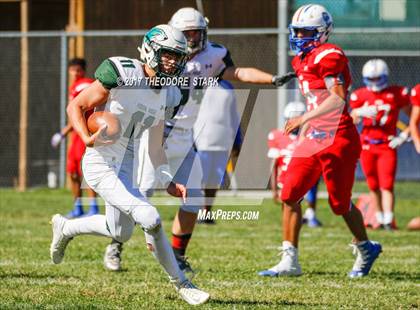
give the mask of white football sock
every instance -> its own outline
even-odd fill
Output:
[[[282,247],[283,251],[282,259],[281,260],[279,264],[298,262],[298,249],[289,241],[283,241]]]
[[[393,219],[393,212],[384,212],[383,219],[383,223],[384,225],[388,225],[392,223]]]
[[[298,250],[297,249],[290,241],[283,241],[282,246],[283,249],[288,249],[290,248]]]
[[[72,237],[83,234],[87,234],[98,235],[113,238],[107,228],[106,221],[106,217],[103,215],[94,215],[84,218],[80,218],[68,220],[66,222],[63,229],[63,234],[68,237]]]
[[[381,212],[376,212],[375,215],[376,219],[379,224],[384,224],[384,214]]]
[[[180,284],[186,280],[184,273],[180,270],[174,254],[161,225],[157,232],[156,231],[150,232],[145,232],[146,242],[153,255],[161,265],[169,276],[170,281],[176,284]]]
[[[305,212],[304,217],[305,219],[310,220],[314,219],[316,214],[315,215],[315,210],[312,208],[308,207]]]

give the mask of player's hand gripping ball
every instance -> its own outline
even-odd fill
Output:
[[[103,111],[99,111],[91,114],[87,121],[87,125],[88,129],[91,134],[95,134],[98,130],[102,130],[101,137],[103,139],[116,141],[120,136],[121,130],[121,126],[118,118],[113,114],[109,112]]]

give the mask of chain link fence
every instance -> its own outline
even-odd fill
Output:
[[[46,186],[48,173],[63,174],[65,149],[57,150],[50,147],[50,137],[60,129],[60,116],[63,112],[60,102],[66,90],[62,81],[63,73],[67,72],[66,63],[62,60],[67,51],[61,51],[67,46],[62,42],[72,35],[61,32],[47,33],[43,32],[29,37],[29,77],[28,142],[27,164],[28,186]],[[336,29],[331,42],[341,45],[349,56],[354,89],[362,86],[361,71],[363,64],[370,58],[381,57],[388,63],[391,73],[390,82],[411,87],[420,82],[420,40],[413,39],[420,36],[419,28],[395,29],[372,29],[368,32],[362,29],[347,29]],[[2,54],[0,61],[0,82],[3,87],[0,99],[0,179],[0,186],[5,187],[15,186],[17,182],[19,159],[19,138],[20,72],[20,42],[21,38],[19,33],[0,33],[0,47]],[[286,52],[278,53],[278,29],[250,29],[232,30],[214,29],[210,33],[209,40],[225,45],[229,49],[235,65],[249,67],[254,66],[273,73],[277,72],[279,57],[287,57],[289,69],[292,56]],[[138,57],[137,47],[142,41],[138,31],[110,32],[84,32],[85,57],[88,63],[87,75],[91,77],[99,64],[108,57],[115,56]],[[254,149],[243,155],[249,163],[249,175],[258,175],[262,167],[269,167],[269,160],[260,154],[266,153],[266,144],[267,128],[274,128],[278,125],[277,112],[277,102],[257,102],[265,106],[258,109],[258,122],[248,138],[255,142]],[[399,150],[399,164],[397,176],[399,180],[420,180],[420,157],[414,151],[412,144],[408,143]],[[258,87],[247,84],[234,83],[235,87],[251,89],[243,117],[243,125],[249,120],[257,97],[261,89],[272,89],[271,86]],[[363,178],[359,169],[357,176]],[[288,88],[297,87],[292,83]],[[281,34],[287,36],[286,31]]]

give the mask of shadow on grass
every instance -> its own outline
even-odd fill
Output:
[[[291,301],[284,300],[280,301],[262,301],[242,300],[238,300],[218,299],[214,299],[210,298],[209,303],[210,304],[214,304],[230,306],[269,306],[273,307],[298,306],[320,306],[320,304],[308,303],[303,303]]]
[[[399,281],[410,281],[419,282],[420,280],[420,272],[402,272],[394,271],[392,272],[377,272],[375,273],[375,277],[382,278]]]
[[[330,277],[332,276],[337,277],[346,276],[346,274],[341,272],[335,271],[337,272],[329,271],[307,271],[309,272],[304,272],[303,276],[325,276]]]
[[[240,300],[232,299],[223,299],[213,298],[211,296],[207,304],[211,305],[212,304],[216,305],[229,306],[236,308],[235,306],[269,306],[273,308],[276,308],[290,306],[321,306],[324,304],[314,303],[306,303],[291,301],[284,300],[278,301],[268,301],[262,300],[264,301],[248,300],[244,299]],[[177,300],[179,299],[172,296],[167,296],[167,299],[172,300]]]
[[[420,281],[420,272],[400,272],[396,271],[390,272],[383,272],[375,271],[365,278],[367,279],[371,278],[376,279],[383,278],[398,281]],[[348,278],[346,273],[339,272],[323,271],[309,271],[311,272],[306,272],[302,275],[305,276],[338,277],[342,277],[343,279]]]
[[[79,277],[67,275],[48,274],[44,274],[30,273],[21,272],[19,273],[0,273],[0,279],[20,279],[18,278],[25,279],[43,279],[54,278],[75,279],[80,279]]]

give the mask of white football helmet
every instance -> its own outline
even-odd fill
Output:
[[[388,86],[388,82],[389,70],[386,62],[381,59],[370,59],[363,67],[362,73],[363,77],[363,81],[367,88],[375,92],[379,92]]]
[[[188,53],[192,54],[200,51],[204,49],[206,45],[207,40],[208,20],[198,11],[190,7],[180,9],[174,14],[168,24],[184,32],[185,36],[185,32],[191,30],[200,30],[200,37],[196,38],[190,38],[186,35],[188,43]]]
[[[291,50],[296,54],[304,53],[308,52],[317,46],[326,42],[333,29],[333,20],[331,14],[321,5],[313,4],[309,4],[300,7],[295,13],[289,26],[289,41]],[[313,35],[309,37],[298,38],[296,29],[303,29],[309,31],[314,31]]]
[[[143,39],[142,45],[138,47],[140,54],[140,60],[156,72],[156,76],[178,76],[183,72],[187,58],[187,42],[185,37],[181,31],[168,25],[163,24],[154,27],[146,33]],[[175,56],[176,60],[175,66],[175,70],[166,73],[162,66],[162,53],[168,53]]]
[[[297,101],[291,101],[293,102],[289,102],[286,106],[283,113],[284,117],[286,120],[300,116],[304,114],[306,110],[306,106],[304,103]]]

